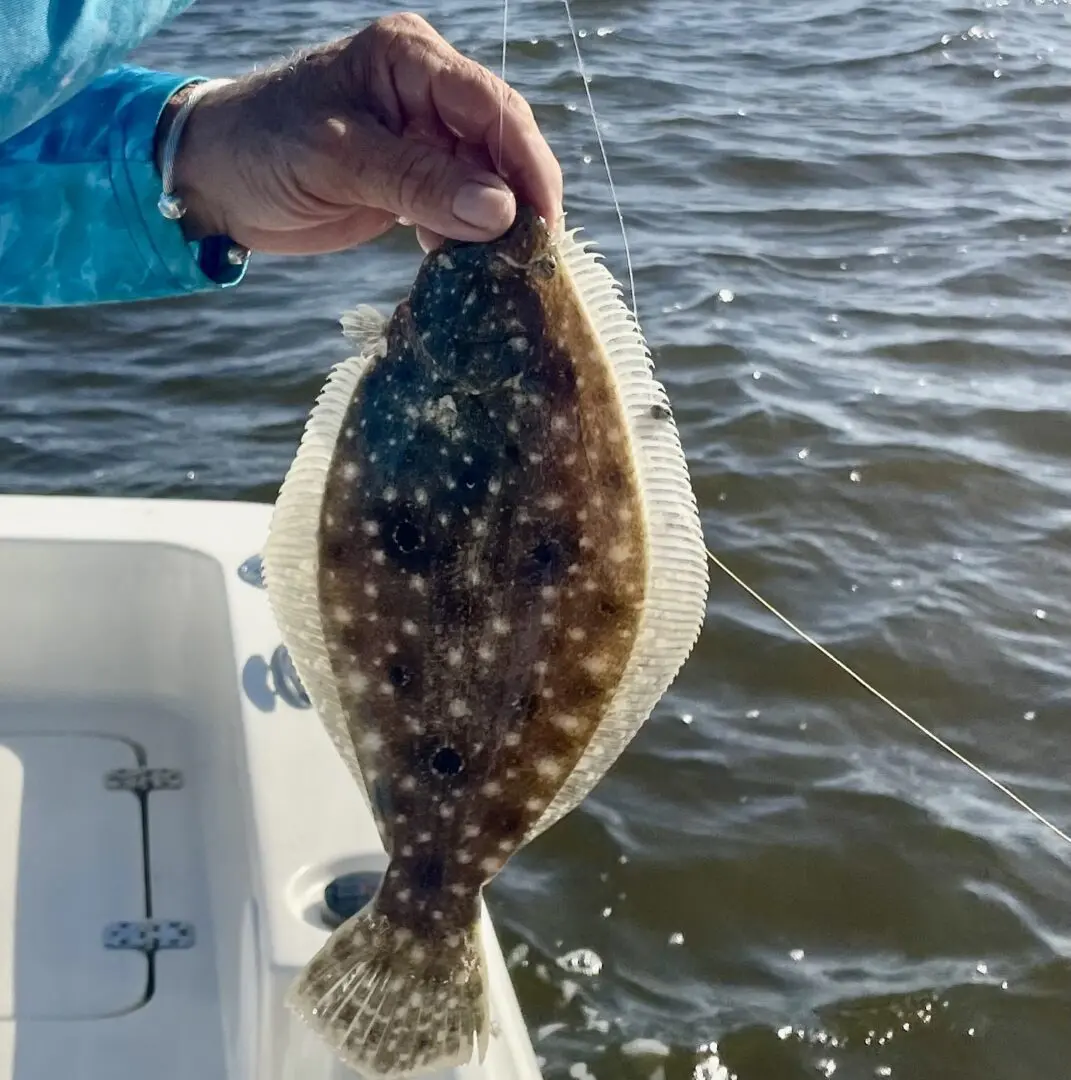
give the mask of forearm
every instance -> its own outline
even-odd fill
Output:
[[[64,105],[0,145],[0,305],[55,306],[161,298],[212,290],[239,281],[243,270],[228,263],[226,243],[217,240],[189,243],[179,222],[166,220],[156,208],[162,185],[155,158],[157,126],[172,96],[191,79],[126,66],[107,73]]]

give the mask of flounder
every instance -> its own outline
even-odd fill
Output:
[[[292,660],[324,725],[369,803],[390,862],[374,901],[335,931],[290,990],[287,1003],[352,1067],[366,1076],[408,1077],[485,1056],[490,1027],[484,956],[480,936],[481,891],[513,854],[579,804],[639,730],[691,651],[704,617],[709,574],[697,510],[675,421],[635,319],[608,271],[577,237],[522,206],[510,231],[492,243],[446,242],[425,258],[409,295],[387,320],[365,307],[341,320],[360,353],[334,368],[314,408],[277,502],[263,559],[270,602]]]

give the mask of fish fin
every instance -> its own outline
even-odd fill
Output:
[[[553,237],[562,265],[614,373],[625,415],[645,512],[648,570],[643,611],[637,637],[617,690],[587,747],[559,792],[528,831],[526,841],[544,831],[582,801],[639,730],[684,663],[696,643],[705,617],[709,572],[698,509],[678,431],[664,386],[654,377],[652,359],[634,315],[622,300],[622,290],[597,255],[559,222]]]
[[[485,1058],[491,1028],[487,990],[488,980],[479,915],[454,949],[447,946],[447,934],[422,941],[378,912],[375,899],[335,931],[288,990],[285,1003],[346,1064],[364,1077],[394,1080],[463,1065],[472,1059],[474,1040],[481,1064]],[[463,984],[456,981],[459,973],[469,976]]]
[[[263,552],[263,568],[270,606],[294,666],[316,712],[368,804],[370,800],[349,732],[329,659],[320,612],[318,574],[321,507],[329,468],[346,412],[362,378],[375,356],[370,351],[337,364],[332,370],[311,411],[295,457],[282,484],[276,503]]]
[[[362,353],[383,354],[385,350],[389,320],[379,311],[368,305],[360,305],[356,308],[343,313],[339,321],[345,337],[360,349]]]

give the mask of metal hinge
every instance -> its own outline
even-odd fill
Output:
[[[181,770],[165,768],[128,767],[114,769],[106,773],[104,780],[105,786],[108,790],[141,793],[164,790],[177,790],[183,787],[184,779]]]
[[[147,953],[163,950],[187,949],[193,947],[195,940],[195,931],[192,923],[181,920],[142,920],[138,921],[119,921],[108,924],[103,931],[103,945],[106,949],[139,951]]]

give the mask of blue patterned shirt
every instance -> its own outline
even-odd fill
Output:
[[[193,77],[120,65],[125,55],[193,0],[0,0],[0,305],[45,307],[161,298],[205,291],[238,282],[245,270],[228,264],[224,237],[187,244],[178,223],[163,218],[156,206],[162,187],[153,152],[156,125],[167,99]]]

